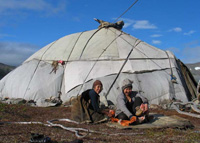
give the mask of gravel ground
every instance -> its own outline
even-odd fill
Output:
[[[175,115],[182,117],[189,120],[194,126],[194,128],[175,129],[173,128],[151,129],[127,129],[125,130],[108,127],[105,123],[93,125],[85,125],[87,124],[80,125],[64,122],[58,122],[67,127],[74,127],[83,128],[100,132],[101,133],[92,133],[88,134],[85,138],[81,139],[84,143],[102,143],[106,142],[113,143],[159,143],[200,143],[200,119],[186,116],[178,114],[177,112],[172,110],[155,109],[150,112],[162,114],[170,116]],[[42,134],[46,136],[51,138],[55,143],[68,143],[72,142],[76,140],[78,142],[77,138],[74,133],[67,131],[57,127],[49,127],[42,125],[38,125],[32,124],[28,125],[8,124],[0,124],[0,143],[28,143],[31,138],[31,133],[35,133]],[[0,122],[28,122],[33,121],[46,123],[47,120],[66,118],[70,118],[70,107],[49,107],[45,108],[39,107],[31,107],[23,105],[9,105],[0,103]]]

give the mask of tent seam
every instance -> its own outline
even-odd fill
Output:
[[[104,49],[103,50],[101,54],[99,55],[98,59],[97,59],[92,67],[89,72],[85,79],[83,84],[82,84],[80,89],[77,95],[78,96],[79,95],[81,90],[83,86],[83,85],[87,79],[92,70],[95,66],[96,64],[99,60],[99,59],[102,55],[110,46],[115,40],[116,42],[116,39],[122,35],[122,31],[118,36],[113,39],[109,45],[108,43],[108,46]]]
[[[79,58],[80,60],[82,56],[86,48],[86,47],[90,41],[94,36],[97,32],[99,32],[102,28],[98,29],[91,35],[91,36],[86,43],[83,49]]]
[[[38,63],[36,67],[30,80],[24,94],[23,98],[25,98],[27,91],[33,78],[40,63],[41,62],[44,55],[48,49],[56,43],[56,41],[59,41],[57,40],[51,44],[48,48],[42,55],[40,60],[38,60]],[[35,100],[35,97],[32,99]]]
[[[68,61],[77,43],[79,39],[84,32],[81,32],[76,41],[70,53],[66,62],[66,65],[64,65],[63,74],[61,83],[60,87],[60,91],[62,95],[62,92],[61,91],[64,80],[64,76],[65,70],[67,66]]]

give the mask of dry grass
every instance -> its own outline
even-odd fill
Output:
[[[124,130],[113,128],[107,127],[105,123],[100,124],[96,125],[78,125],[67,123],[62,122],[63,126],[74,127],[79,127],[88,129],[98,131],[105,133],[125,133],[126,135],[121,135],[111,136],[99,134],[93,134],[95,133],[90,134],[83,139],[83,142],[100,143],[108,142],[113,143],[142,143],[146,142],[151,143],[172,143],[176,142],[179,143],[196,143],[200,142],[200,119],[190,117],[177,114],[175,111],[167,110],[155,110],[152,112],[156,113],[168,115],[177,115],[190,120],[194,127],[193,129],[174,129],[170,128],[162,129],[140,129]],[[72,133],[59,128],[54,128],[48,127],[41,125],[27,125],[5,124],[0,124],[0,143],[28,143],[31,137],[30,133],[38,133],[43,134],[49,137],[53,140],[59,143],[65,143],[70,142],[76,139],[76,136]],[[48,120],[63,118],[70,118],[70,108],[62,107],[50,107],[46,108],[36,107],[31,107],[23,105],[9,105],[0,103],[0,122],[4,122],[11,121],[9,122],[26,121],[34,121],[46,123],[47,119]],[[130,133],[136,133],[136,135],[128,135]]]

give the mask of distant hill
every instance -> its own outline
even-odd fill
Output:
[[[0,80],[7,74],[15,68],[14,66],[10,66],[2,63],[0,63]]]
[[[197,84],[200,79],[200,62],[197,63],[191,64],[186,64],[186,65],[193,75],[195,79],[197,82]]]

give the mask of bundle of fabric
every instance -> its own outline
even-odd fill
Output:
[[[140,124],[146,122],[150,121],[149,120],[148,115],[142,116],[141,117],[142,113],[140,111],[141,108],[145,108],[145,105],[141,105],[140,109],[135,113],[139,115],[135,116],[133,116],[129,119],[131,120],[125,120],[119,119],[115,117],[115,112],[114,110],[110,110],[109,113],[109,115],[111,122],[116,122],[123,126],[126,126]]]
[[[136,123],[137,119],[136,116],[134,116],[129,120],[122,120],[117,118],[111,117],[111,121],[113,122],[117,122],[121,125],[124,126],[128,126],[134,123]]]
[[[132,124],[137,121],[137,117],[135,116],[134,116],[129,120],[122,120],[114,117],[115,115],[115,111],[113,110],[109,110],[109,114],[111,122],[116,122],[123,126],[128,126]]]
[[[108,120],[108,117],[101,113],[97,112],[94,111],[91,106],[90,101],[91,103],[89,96],[89,91],[91,90],[87,90],[84,92],[79,96],[77,98],[73,104],[71,111],[72,115],[71,113],[72,117],[71,118],[76,121],[80,123],[98,123],[103,122]]]

